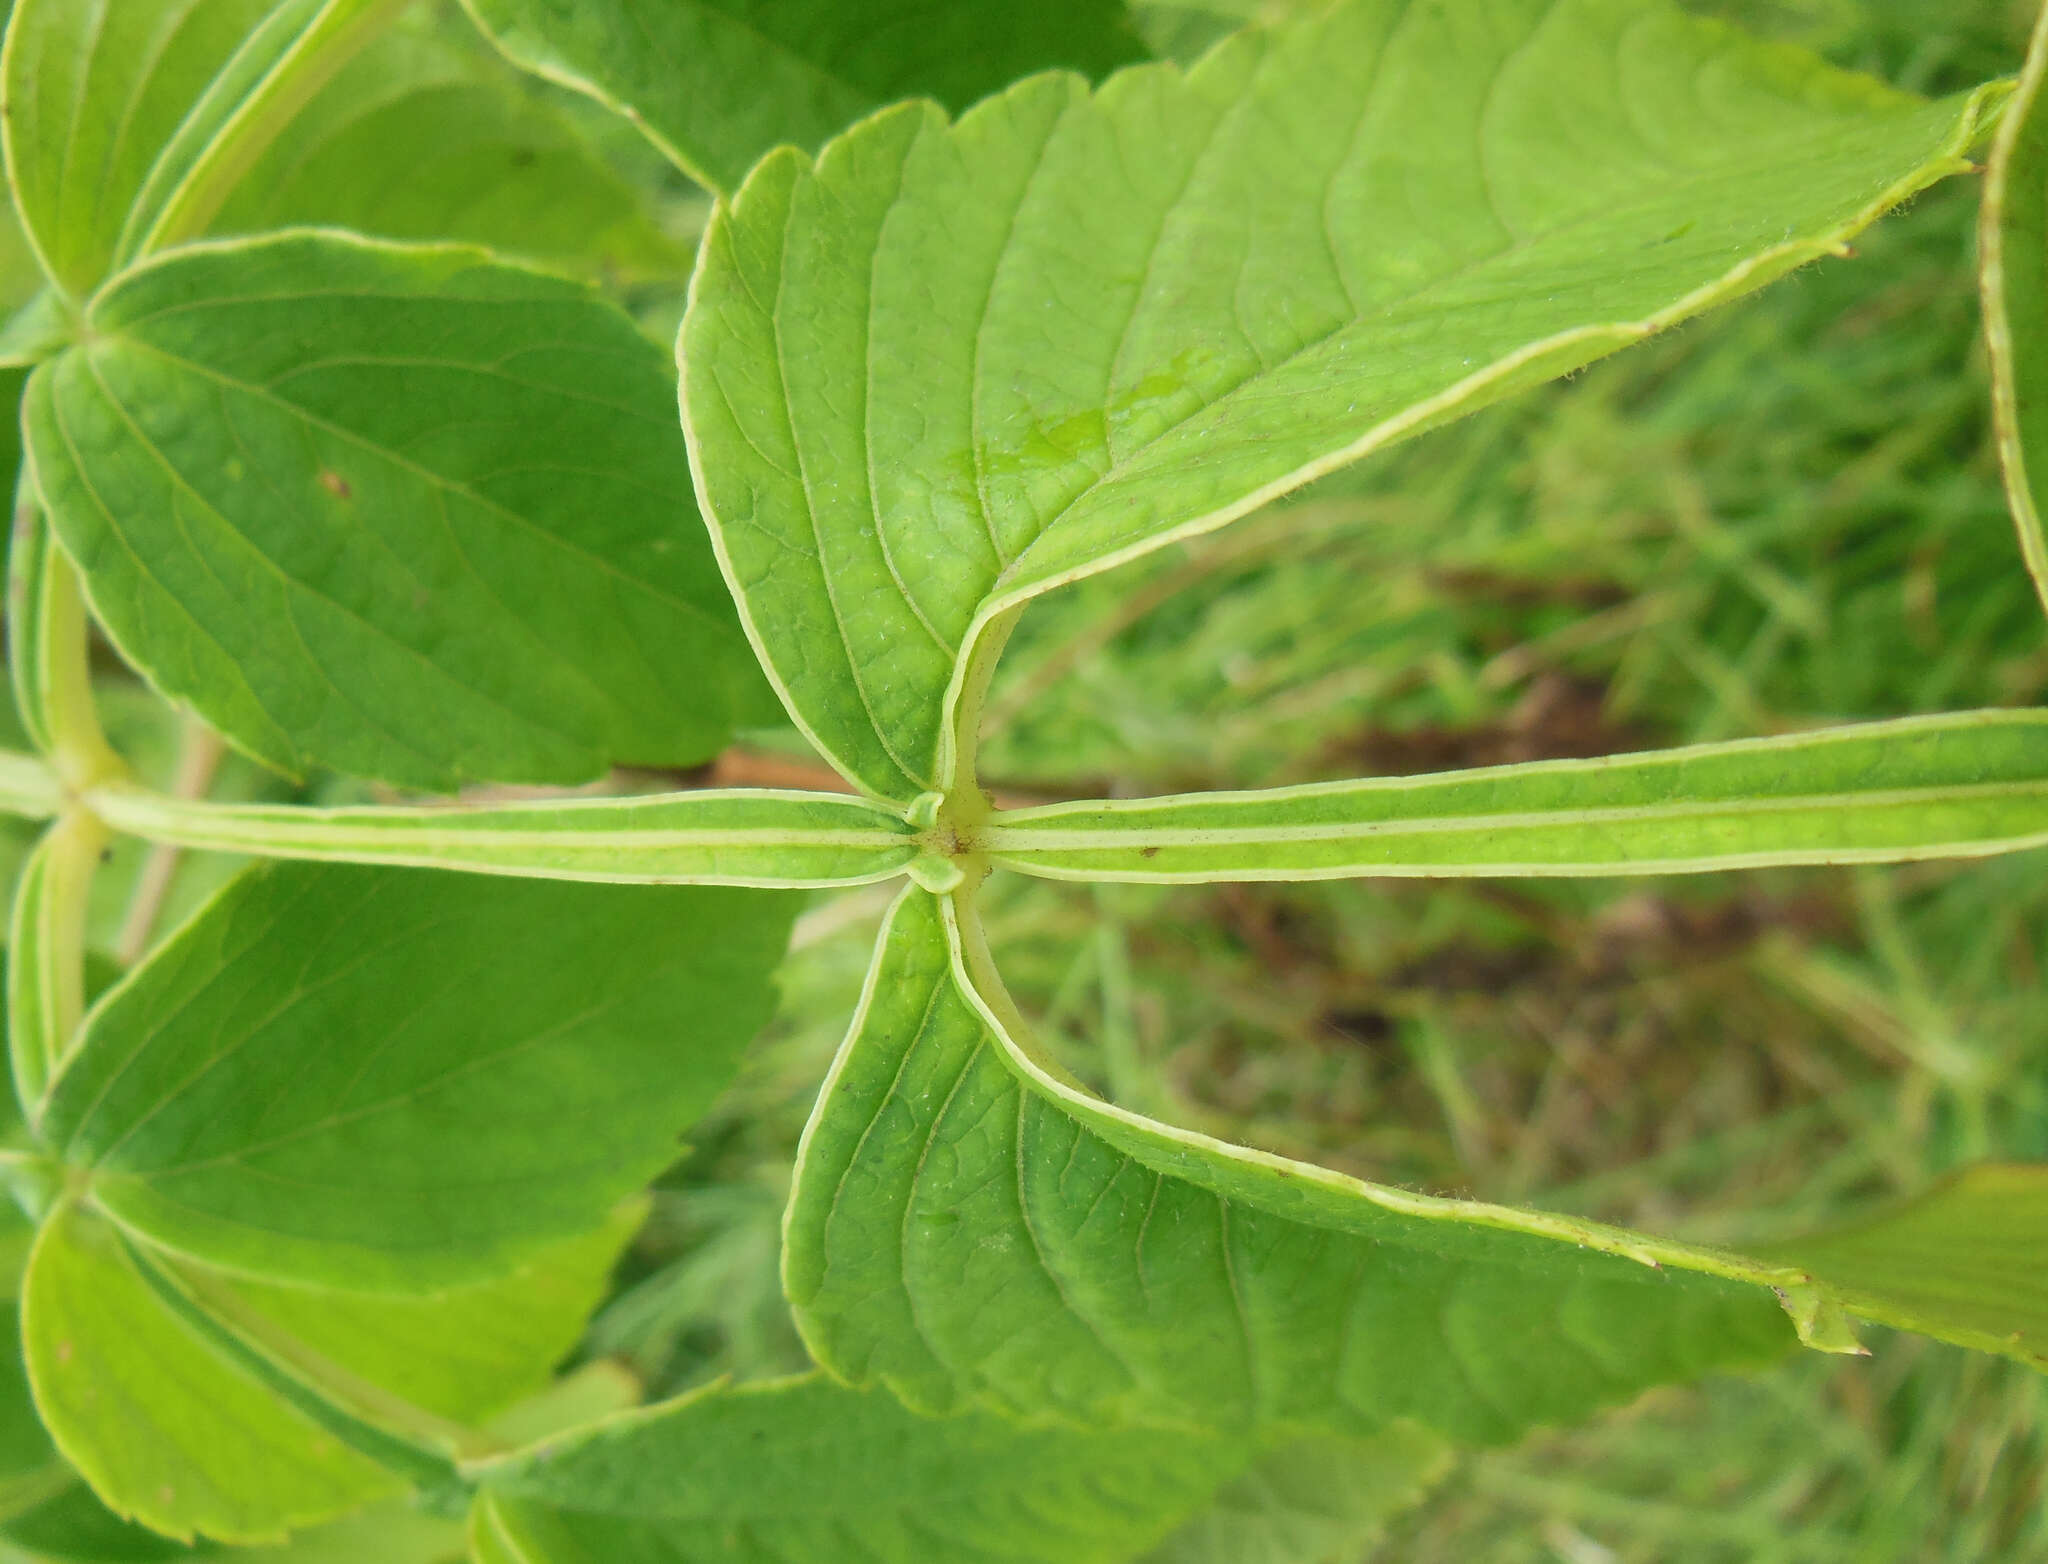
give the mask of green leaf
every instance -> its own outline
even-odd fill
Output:
[[[13,317],[18,315],[45,316],[55,305],[39,296],[47,293],[47,280],[11,200],[0,211],[0,309],[10,314],[8,327],[2,335],[11,338],[17,335]],[[0,23],[4,23],[6,10],[0,6]]]
[[[707,233],[681,338],[684,412],[706,513],[758,649],[800,721],[843,773],[882,797],[965,790],[981,681],[1016,609],[1047,589],[1222,524],[1317,474],[1627,345],[1831,251],[1897,201],[1964,165],[1980,117],[1977,99],[1929,104],[1648,0],[1351,0],[1310,21],[1237,35],[1185,73],[1159,65],[1123,72],[1092,94],[1071,75],[1032,78],[952,124],[927,104],[877,114],[811,160],[789,151],[765,159]]]
[[[389,16],[395,0],[18,0],[0,61],[0,118],[10,185],[23,225],[47,273],[59,288],[81,299],[119,264],[158,244],[200,233],[225,189],[289,112]]]
[[[612,273],[680,272],[688,268],[689,252],[656,226],[639,195],[562,116],[519,89],[502,62],[471,32],[467,51],[436,35],[416,30],[387,34],[365,49],[283,129],[264,156],[235,187],[212,226],[216,233],[253,233],[301,224],[337,226],[394,239],[463,240],[516,254]]]
[[[68,1486],[70,1479],[33,1408],[24,1365],[17,1346],[20,1338],[18,1305],[11,1300],[0,1306],[0,1331],[4,1331],[5,1346],[0,1346],[0,1520],[9,1520]]]
[[[51,289],[44,289],[25,305],[8,316],[0,329],[0,387],[4,387],[6,404],[17,409],[28,369],[76,340],[78,322],[71,306]],[[7,434],[8,448],[4,454],[4,470],[13,472],[20,464],[18,417],[11,421],[17,426]]]
[[[507,1558],[539,1564],[837,1564],[852,1557],[875,1564],[1106,1564],[1131,1557],[1200,1505],[1247,1461],[1237,1442],[1190,1432],[1024,1429],[986,1413],[940,1421],[917,1417],[885,1394],[856,1392],[813,1376],[703,1392],[616,1418],[509,1458],[470,1468],[483,1490],[474,1531]]]
[[[388,1503],[363,1513],[296,1536],[287,1544],[238,1552],[233,1556],[250,1564],[458,1564],[467,1557],[462,1523],[399,1503]]]
[[[551,1365],[569,1350],[607,1283],[608,1271],[644,1213],[644,1202],[633,1202],[596,1231],[550,1246],[526,1267],[488,1282],[412,1297],[235,1278],[123,1240],[112,1224],[67,1206],[54,1221],[86,1224],[107,1265],[124,1271],[140,1290],[120,1301],[122,1311],[147,1304],[193,1343],[178,1371],[194,1401],[152,1438],[164,1467],[207,1468],[217,1447],[238,1437],[233,1423],[255,1418],[274,1427],[310,1422],[359,1454],[416,1471],[448,1473],[446,1458],[488,1447],[461,1426],[545,1386]],[[60,1443],[113,1509],[163,1529],[166,1519],[134,1485],[134,1466],[115,1463],[105,1446],[124,1436],[116,1416],[86,1387],[69,1393],[69,1418],[44,1406]],[[79,1344],[107,1330],[63,1285],[39,1283],[42,1244],[30,1276],[30,1295],[44,1339]],[[251,1482],[233,1493],[247,1508],[241,1531],[224,1528],[218,1518],[189,1513],[168,1529],[232,1539],[252,1529],[280,1530],[304,1521]],[[61,1344],[36,1359],[36,1330],[27,1336],[38,1391],[72,1383],[59,1373],[72,1361]],[[201,1393],[209,1380],[234,1393],[213,1413]]]
[[[2014,1358],[2048,1370],[2048,1164],[1987,1164],[1965,1169],[1926,1194],[1865,1223],[1758,1248],[1761,1255],[1805,1268],[1854,1315]]]
[[[99,1501],[90,1488],[64,1467],[68,1483],[50,1499],[0,1526],[0,1537],[26,1551],[37,1561],[61,1561],[65,1564],[154,1564],[160,1560],[191,1556],[191,1550],[168,1537],[118,1517]]]
[[[1572,1421],[1652,1384],[1765,1361],[1798,1335],[1822,1350],[1856,1352],[1852,1315],[2039,1362],[2048,1300],[2041,1227],[2048,1218],[2048,1168],[1984,1170],[1888,1223],[1747,1255],[1668,1241],[1565,1217],[1376,1186],[1155,1123],[1086,1095],[1032,1059],[970,915],[913,890],[891,911],[856,1019],[805,1134],[786,1226],[785,1282],[808,1346],[826,1368],[858,1385],[882,1384],[929,1414],[988,1404],[1021,1415],[1360,1437],[1405,1418],[1461,1443],[1511,1440],[1533,1424]]]
[[[591,777],[613,762],[687,765],[718,749],[760,685],[694,519],[665,362],[628,319],[584,287],[458,247],[396,247],[325,233],[192,246],[122,275],[86,312],[90,341],[36,370],[24,412],[37,478],[57,536],[82,570],[90,603],[119,646],[167,695],[187,702],[249,753],[294,773],[316,765],[444,790],[472,778],[565,782]]]
[[[645,1217],[645,1200],[634,1200],[591,1231],[551,1244],[525,1265],[485,1281],[412,1296],[218,1274],[167,1259],[166,1266],[208,1313],[358,1419],[441,1444],[448,1454],[474,1453],[475,1440],[431,1427],[434,1418],[451,1425],[475,1425],[546,1389],[555,1366],[573,1350],[588,1318],[605,1295],[611,1269]]]
[[[1543,762],[1426,776],[1044,807],[999,814],[979,831],[978,844],[996,864],[1054,878],[1161,881],[1313,879],[1360,875],[1589,875],[1684,872],[1773,864],[1862,862],[1996,853],[2048,843],[2048,711],[1980,711],[1586,761]]]
[[[676,1155],[676,1138],[724,1084],[770,1005],[767,977],[781,956],[795,900],[766,892],[676,887],[591,886],[317,865],[276,865],[247,872],[93,1008],[79,1046],[47,1097],[38,1129],[111,1214],[154,1242],[208,1263],[260,1277],[364,1289],[414,1289],[496,1275],[550,1240],[586,1231]]]
[[[908,891],[885,926],[858,1014],[804,1137],[786,1228],[785,1283],[807,1343],[824,1367],[856,1384],[883,1384],[927,1413],[986,1403],[1027,1415],[1363,1436],[1408,1419],[1460,1442],[1505,1442],[1538,1423],[1572,1421],[1654,1384],[1773,1360],[1794,1338],[1770,1292],[1681,1267],[1724,1264],[1715,1256],[1570,1219],[1392,1190],[1153,1124],[1064,1087],[1030,1062],[968,986],[952,903]]]
[[[46,1224],[31,1261],[23,1307],[25,1353],[39,1409],[61,1452],[116,1512],[182,1538],[197,1532],[238,1543],[277,1540],[288,1529],[332,1518],[399,1489],[400,1480],[339,1441],[194,1332],[164,1305],[108,1223],[69,1201]]]
[[[1450,1453],[1442,1440],[1410,1425],[1397,1425],[1363,1440],[1290,1441],[1263,1457],[1221,1490],[1214,1502],[1144,1557],[1143,1564],[1355,1564],[1391,1516],[1414,1504],[1449,1469]]]
[[[635,1376],[614,1359],[601,1357],[587,1359],[578,1369],[552,1382],[551,1386],[491,1419],[489,1432],[508,1447],[535,1443],[635,1406],[641,1401],[642,1388]]]
[[[851,796],[754,789],[512,805],[320,808],[196,803],[111,783],[89,794],[93,810],[118,830],[177,845],[276,857],[406,865],[573,880],[805,887],[863,884],[903,873],[922,851],[919,835],[897,812]]]
[[[1986,171],[1979,239],[1981,297],[1993,380],[1993,403],[1999,452],[2022,553],[2044,607],[2048,607],[2048,535],[2037,485],[2048,480],[2048,118],[2042,108],[2042,88],[2048,77],[2048,7],[2035,26],[2023,74],[1999,124]]]
[[[857,119],[894,100],[923,95],[958,110],[1032,71],[1062,66],[1097,75],[1144,56],[1117,0],[1042,0],[1026,6],[967,0],[936,7],[913,0],[803,0],[791,5],[732,0],[464,0],[473,17],[515,63],[588,93],[629,118],[678,165],[708,186],[730,191],[760,155],[783,142],[810,149]]]

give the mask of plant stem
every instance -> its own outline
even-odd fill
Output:
[[[145,951],[172,884],[183,849],[173,842],[155,843],[139,872],[116,946],[116,958],[125,966],[134,964]],[[223,738],[209,726],[193,716],[184,721],[177,769],[171,795],[184,801],[205,797],[225,749]]]
[[[106,826],[87,809],[67,809],[38,845],[16,886],[7,987],[10,1050],[18,1095],[32,1118],[46,1088],[61,1067],[78,1032],[85,1007],[84,954],[90,887],[109,835]]]
[[[126,261],[131,261],[203,235],[239,182],[307,102],[390,23],[410,0],[331,0],[219,130],[188,171]]]
[[[15,672],[18,699],[31,734],[48,757],[62,791],[72,796],[124,772],[125,768],[104,739],[93,698],[89,665],[90,629],[78,573],[52,537],[40,509],[30,500],[19,505],[13,546],[18,569],[10,583],[9,658]]]
[[[945,814],[953,827],[967,833],[987,819],[994,810],[976,775],[980,727],[993,672],[1025,605],[1019,604],[989,621],[974,639],[948,719],[948,751],[940,780],[945,799]]]

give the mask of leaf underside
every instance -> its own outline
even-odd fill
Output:
[[[680,342],[685,423],[722,566],[786,703],[832,762],[871,794],[906,799],[950,784],[953,710],[981,629],[1037,592],[1211,526],[1343,461],[1570,369],[1824,254],[1896,201],[1958,167],[1975,128],[1976,100],[1929,104],[1644,0],[1350,0],[1318,19],[1235,36],[1190,70],[1151,65],[1120,73],[1094,93],[1075,76],[1033,77],[950,123],[928,103],[880,113],[810,158],[782,150],[760,164],[706,237]]]
[[[785,1283],[807,1343],[824,1366],[854,1384],[881,1384],[930,1414],[986,1403],[1026,1416],[1358,1437],[1406,1419],[1459,1443],[1502,1443],[1539,1424],[1571,1422],[1655,1384],[1767,1361],[1800,1337],[1823,1350],[1857,1351],[1850,1315],[2039,1363],[2048,1328],[2038,1303],[2048,1292],[2035,1230],[2048,1220],[2048,1171],[2035,1167],[1983,1169],[1877,1223],[1746,1253],[1689,1246],[1559,1216],[1392,1190],[1160,1125],[1086,1096],[1032,1061],[953,904],[911,890],[897,904],[879,942],[861,1008],[806,1132],[786,1228]]]
[[[814,1356],[850,1383],[885,1385],[926,1413],[989,1403],[1026,1416],[1361,1436],[1406,1418],[1460,1442],[1501,1443],[1540,1423],[1572,1421],[1656,1383],[1772,1360],[1793,1344],[1792,1328],[1769,1291],[1587,1247],[1617,1235],[1587,1228],[1580,1243],[1487,1225],[1454,1201],[1420,1215],[1322,1170],[1249,1155],[1058,1094],[970,998],[948,904],[909,891],[885,927],[860,1013],[807,1131],[786,1231],[785,1283]]]

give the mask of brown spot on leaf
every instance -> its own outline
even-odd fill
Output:
[[[339,499],[346,500],[352,498],[352,488],[342,476],[330,469],[322,469],[317,478],[322,487]]]

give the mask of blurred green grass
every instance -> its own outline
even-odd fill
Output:
[[[1101,796],[1431,769],[1711,739],[1945,707],[2039,702],[2048,691],[2048,636],[2019,562],[1996,477],[1972,272],[1976,188],[1958,179],[1765,296],[1322,483],[1225,532],[1064,591],[1027,614],[998,678],[985,754],[991,777],[1021,795]],[[1051,1046],[1080,1076],[1146,1112],[1393,1182],[1565,1209],[1709,1240],[1765,1239],[1847,1217],[1979,1157],[2048,1158],[2048,854],[1985,863],[1616,882],[1096,888],[1007,880],[992,903],[1004,971]],[[1769,1375],[1664,1391],[1596,1423],[1468,1460],[1370,1556],[1380,1561],[2023,1563],[2048,1559],[2048,1407],[2041,1378],[2016,1366],[1872,1330],[1870,1360],[1800,1359]],[[664,1187],[626,1286],[595,1328],[593,1346],[626,1354],[659,1389],[802,1361],[775,1286],[776,1222],[794,1140],[856,990],[881,900],[870,892],[816,908],[783,978],[783,1008],[743,1079]],[[1953,91],[2017,67],[2029,7],[2001,0],[1725,0],[1712,10],[1924,92]],[[1192,48],[1206,33],[1181,7],[1153,7],[1153,36]]]

